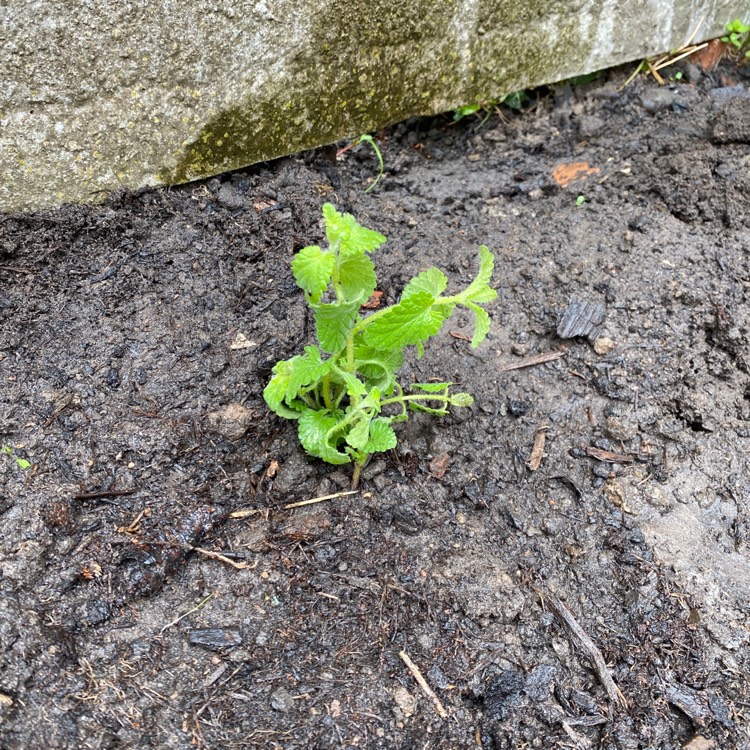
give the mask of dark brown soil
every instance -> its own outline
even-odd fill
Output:
[[[620,91],[629,71],[615,71],[586,86],[561,85],[538,93],[524,112],[453,123],[449,116],[396,125],[382,142],[387,174],[373,192],[363,192],[376,161],[364,147],[338,158],[326,149],[180,188],[115,196],[105,205],[0,217],[0,443],[9,448],[0,457],[0,748],[275,748],[492,749],[509,748],[750,748],[750,311],[750,103],[746,69],[725,65],[666,88],[641,79]],[[400,446],[367,466],[359,492],[290,510],[289,503],[347,491],[352,473],[305,457],[292,425],[269,414],[261,395],[274,362],[300,351],[315,333],[288,266],[294,250],[321,240],[320,208],[327,199],[390,239],[375,256],[385,303],[393,302],[412,273],[437,264],[458,284],[472,278],[479,244],[487,244],[497,256],[492,333],[476,352],[463,337],[472,322],[459,314],[403,377],[453,379],[475,395],[477,405],[442,419],[417,414],[399,430]],[[606,317],[570,339],[559,324],[571,304]],[[417,683],[400,654],[410,656],[445,709],[446,719]],[[579,180],[561,188],[559,164],[588,163]],[[539,468],[527,465],[536,434],[547,439]],[[562,356],[518,369],[529,357],[559,351]]]

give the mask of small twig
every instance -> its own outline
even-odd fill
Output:
[[[34,271],[14,266],[0,265],[0,270],[17,273],[32,275],[34,274]]]
[[[516,362],[505,365],[498,368],[498,372],[504,372],[532,366],[556,360],[562,357],[566,354],[566,350],[562,350],[554,351],[528,357]]]
[[[257,568],[258,560],[254,563],[242,562],[237,562],[226,556],[220,553],[202,548],[194,547],[193,551],[203,555],[208,558],[217,560],[225,563],[239,570]]]
[[[633,455],[617,453],[598,448],[594,446],[586,446],[584,449],[587,455],[595,459],[603,462],[618,463],[632,463],[634,459]]]
[[[235,519],[239,519],[247,517],[261,512],[261,509],[243,509],[241,510],[234,511],[229,514],[229,518]]]
[[[201,608],[213,597],[216,592],[212,592],[194,607],[167,624],[160,630],[159,635],[161,635],[168,629],[173,626],[177,624],[183,619]]]
[[[417,666],[413,662],[405,651],[402,650],[399,654],[400,657],[410,671],[417,682],[427,697],[431,699],[439,716],[444,719],[448,719],[448,714],[437,696],[427,683]]]
[[[337,498],[354,494],[357,494],[358,490],[351,490],[314,498],[289,504],[282,506],[285,509],[291,509],[305,506]]]
[[[544,594],[538,591],[543,603],[547,603],[551,609],[576,638],[580,644],[589,655],[594,665],[595,670],[610,699],[611,703],[625,707],[627,703],[624,696],[612,678],[611,673],[601,652],[593,641],[578,623],[566,606],[554,595],[550,593]]]

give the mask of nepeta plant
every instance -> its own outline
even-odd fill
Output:
[[[281,417],[298,420],[299,439],[306,452],[332,464],[355,463],[354,482],[371,454],[396,447],[397,439],[392,424],[408,419],[408,409],[445,416],[449,406],[468,407],[474,402],[469,393],[451,393],[452,382],[414,383],[407,392],[396,378],[403,361],[405,348],[414,345],[421,357],[425,343],[441,329],[458,305],[473,311],[475,325],[471,345],[476,348],[489,332],[490,319],[482,304],[492,301],[498,294],[489,286],[495,258],[485,246],[479,247],[480,271],[472,283],[461,292],[445,295],[448,279],[438,268],[430,268],[412,279],[404,288],[399,303],[362,316],[361,309],[376,289],[376,273],[369,255],[384,243],[387,237],[359,225],[353,216],[340,213],[328,202],[322,207],[329,247],[308,246],[298,252],[291,263],[293,274],[315,316],[318,345],[305,346],[305,353],[277,363],[263,395],[269,407]]]

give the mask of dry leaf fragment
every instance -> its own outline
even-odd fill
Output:
[[[362,305],[362,309],[367,309],[369,310],[376,309],[380,306],[382,299],[383,295],[383,291],[375,290],[372,295],[367,302]]]
[[[599,167],[592,167],[586,162],[575,162],[571,163],[565,163],[559,164],[552,170],[552,177],[559,186],[563,188],[578,180],[585,179],[592,175],[600,172]]]
[[[253,341],[249,340],[242,332],[238,332],[229,347],[232,350],[240,350],[244,349],[251,348],[256,345]]]
[[[546,435],[549,425],[543,424],[537,429],[534,436],[534,441],[530,456],[526,463],[527,467],[532,471],[536,471],[539,467],[543,458],[546,439]]]
[[[441,479],[445,475],[450,459],[450,455],[447,453],[443,453],[432,460],[429,465],[430,473],[434,478]]]

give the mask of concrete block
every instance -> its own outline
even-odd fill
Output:
[[[99,200],[116,189],[183,182],[350,137],[417,114],[433,114],[481,99],[638,59],[682,45],[700,24],[697,38],[716,37],[738,12],[725,1],[636,0],[629,3],[607,0],[453,0],[207,0],[30,0],[23,2],[0,2],[0,212]]]

